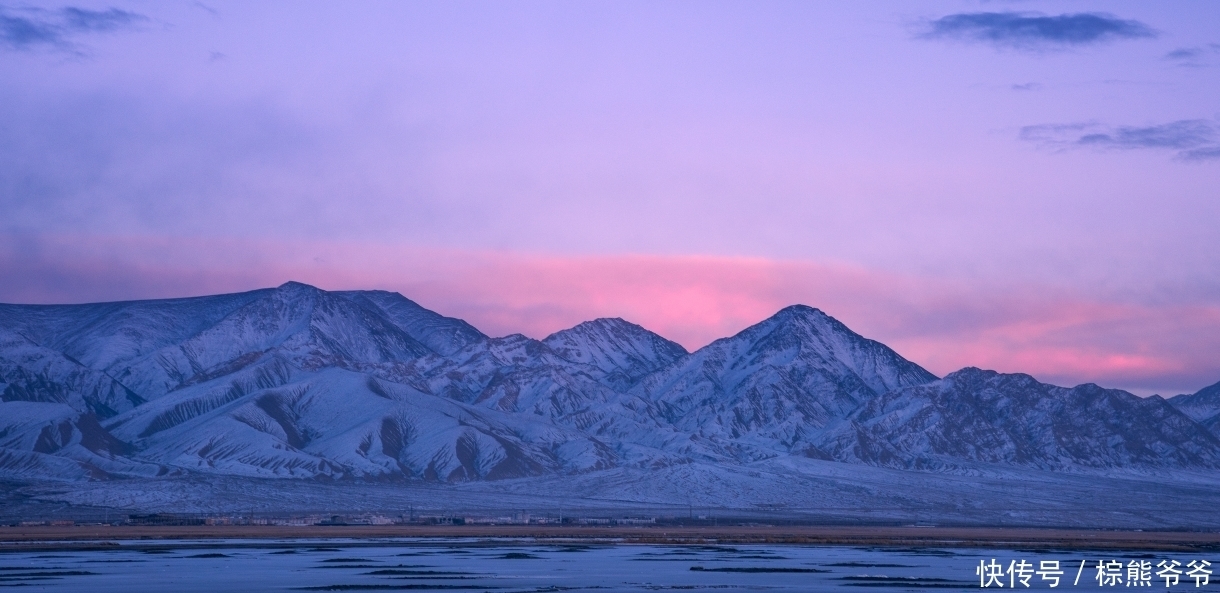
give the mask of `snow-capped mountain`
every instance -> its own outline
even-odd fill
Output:
[[[145,400],[101,370],[92,368],[64,353],[41,346],[9,328],[0,327],[0,380],[4,386],[4,400],[11,400],[65,404],[71,409],[86,411],[100,417],[108,417],[142,404]]]
[[[863,338],[823,312],[806,306],[792,306],[732,337],[718,340],[645,379],[635,391],[657,406],[663,418],[679,430],[728,447],[731,456],[746,460],[765,458],[781,452],[820,457],[825,455],[813,445],[822,428],[884,392],[936,380],[935,376],[880,343]]]
[[[309,478],[395,478],[447,482],[530,477],[552,479],[608,471],[647,471],[686,466],[739,468],[810,458],[899,468],[946,469],[959,462],[1051,469],[1184,468],[1211,471],[1220,464],[1220,441],[1200,423],[1217,423],[1217,395],[1207,390],[1167,402],[1087,385],[1069,389],[1040,384],[1029,377],[966,369],[940,380],[882,344],[866,339],[817,309],[797,305],[695,352],[622,319],[597,319],[537,340],[518,335],[491,339],[464,321],[438,315],[395,293],[372,291],[329,292],[294,282],[276,288],[212,297],[62,306],[0,305],[0,478],[63,480],[200,475]]]
[[[967,368],[930,383],[891,391],[869,400],[823,437],[823,447],[837,459],[897,467],[933,467],[962,460],[1052,469],[1147,466],[1220,468],[1220,440],[1158,396],[1140,398],[1126,392],[1085,384],[1070,389],[1044,384],[1029,376]]]
[[[618,318],[604,318],[578,324],[572,328],[554,333],[542,341],[559,356],[570,362],[591,365],[599,370],[598,380],[617,391],[625,391],[650,374],[688,354],[685,348],[637,325]]]
[[[598,449],[584,434],[560,429],[545,422],[457,402],[419,392],[413,388],[342,368],[300,371],[281,359],[271,368],[247,371],[243,377],[221,379],[165,397],[107,422],[113,434],[138,448],[141,458],[169,467],[205,472],[267,477],[371,477],[401,475],[444,481],[449,480],[515,477],[579,469],[583,452]],[[269,373],[283,373],[268,383]]]
[[[677,355],[672,344],[638,326],[624,322],[607,320],[602,326],[618,329],[618,335],[578,326],[573,334],[558,333],[541,342],[518,334],[476,342],[450,356],[428,356],[405,364],[381,365],[370,371],[382,379],[411,386],[422,392],[465,404],[514,414],[531,416],[566,430],[575,430],[594,438],[599,445],[596,458],[583,457],[582,467],[611,467],[621,463],[662,464],[681,462],[691,453],[709,454],[703,448],[678,445],[688,439],[666,423],[658,422],[652,406],[618,388],[632,376],[645,374]],[[614,342],[627,336],[627,352],[612,352]],[[547,344],[562,344],[559,352]]]
[[[99,372],[122,384],[130,392],[115,396],[106,391],[95,404],[103,418],[194,383],[236,372],[274,349],[304,368],[409,360],[435,352],[426,343],[447,351],[486,337],[463,321],[442,317],[398,295],[381,292],[327,292],[292,281],[277,288],[222,296],[70,306],[36,306],[0,305],[0,335],[5,359],[16,356],[8,343],[22,339],[31,347],[45,349],[44,357],[55,353],[82,367]],[[67,374],[60,372],[25,380],[7,373],[5,381],[38,390],[38,379],[58,380]],[[89,393],[76,390],[77,395],[89,398]]]
[[[1172,397],[1168,401],[1188,416],[1205,426],[1220,438],[1220,382],[1204,388],[1193,394],[1184,394]]]
[[[442,355],[450,355],[471,344],[482,341],[488,337],[464,321],[443,316],[425,308],[399,294],[383,291],[353,291],[336,293],[354,303],[371,305],[369,309],[378,312],[393,325],[433,352]]]

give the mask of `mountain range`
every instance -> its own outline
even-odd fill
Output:
[[[519,478],[558,479],[615,471],[645,472],[682,467],[740,468],[792,459],[925,472],[956,472],[983,466],[1075,473],[1190,471],[1208,473],[1220,468],[1220,383],[1189,395],[1143,398],[1090,384],[1067,388],[1040,383],[1030,376],[967,368],[939,378],[880,343],[863,337],[820,310],[797,305],[694,352],[623,319],[595,319],[538,340],[519,335],[492,338],[463,321],[437,314],[396,293],[377,291],[330,292],[291,282],[276,288],[208,297],[78,305],[0,305],[0,479],[84,481],[117,478],[165,479],[185,476],[389,480],[461,483]]]

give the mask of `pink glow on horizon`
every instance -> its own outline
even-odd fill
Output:
[[[842,264],[727,257],[638,255],[575,256],[411,249],[382,245],[345,243],[305,244],[132,239],[95,241],[67,238],[42,242],[31,256],[0,245],[0,273],[28,280],[0,288],[0,300],[8,302],[55,302],[187,296],[247,290],[298,280],[330,290],[381,289],[396,291],[440,313],[465,319],[490,335],[522,333],[535,339],[596,317],[623,317],[694,350],[759,322],[785,306],[800,303],[820,308],[864,336],[881,341],[940,376],[967,365],[1028,374],[1059,384],[1090,382],[1125,388],[1156,387],[1161,377],[1190,377],[1201,387],[1220,378],[1220,368],[1203,354],[1220,347],[1220,307],[1147,305],[1082,294],[1068,294],[1038,287],[981,287],[974,283],[919,278]]]

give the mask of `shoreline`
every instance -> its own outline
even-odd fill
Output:
[[[105,549],[151,547],[211,547],[297,547],[316,544],[321,540],[343,540],[346,547],[401,545],[528,545],[551,544],[576,545],[589,544],[716,545],[737,544],[856,546],[914,548],[940,547],[963,548],[1032,548],[1062,550],[1220,551],[1220,531],[1135,531],[1032,528],[943,527],[775,526],[657,526],[449,525],[245,526],[136,526],[80,525],[0,527],[0,552]],[[207,540],[248,540],[243,542],[216,542]]]

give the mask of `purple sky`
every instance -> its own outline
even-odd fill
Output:
[[[272,286],[293,278],[327,288],[386,288],[496,334],[519,332],[536,337],[595,316],[622,316],[695,348],[797,302],[816,306],[940,375],[972,364],[1063,384],[1093,382],[1142,394],[1196,391],[1220,376],[1220,2],[869,2],[236,3],[115,1],[0,5],[0,301],[49,303],[191,295]]]

